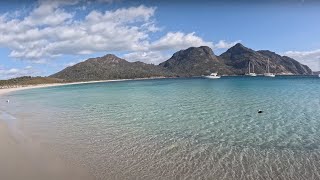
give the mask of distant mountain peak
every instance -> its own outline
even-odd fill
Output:
[[[235,47],[240,48],[246,48],[243,44],[239,43],[237,43],[233,46]]]
[[[240,43],[235,44],[233,47],[232,47],[227,50],[227,52],[231,53],[235,53],[250,52],[255,52],[251,49],[246,47],[242,44]]]
[[[217,57],[209,46],[191,47],[174,53],[171,58],[161,63],[157,66],[140,62],[129,62],[124,59],[120,58],[113,54],[107,54],[101,57],[91,58],[85,61],[69,67],[49,77],[52,77],[72,81],[102,80],[111,79],[127,79],[131,78],[162,77],[178,76],[182,77],[195,76],[199,76],[216,72],[220,74],[233,75],[242,75],[248,72],[248,62],[252,62],[256,73],[261,74],[265,73],[267,64],[269,64],[270,72],[279,74],[283,73],[300,74],[310,74],[312,73],[310,68],[289,57],[279,55],[268,50],[264,50],[256,51],[246,47],[240,43],[238,43]]]
[[[209,74],[212,72],[218,72],[228,74],[226,73],[231,73],[228,67],[221,62],[220,61],[213,52],[213,51],[210,47],[206,46],[201,46],[199,47],[191,47],[187,49],[176,52],[171,58],[164,62],[159,64],[159,66],[163,67],[181,76],[200,76],[205,74]]]
[[[142,62],[129,62],[124,59],[120,58],[113,54],[108,54],[101,57],[91,58],[83,62],[76,64],[65,69],[49,77],[53,77],[70,81],[82,81],[97,80],[120,79],[132,79],[136,78],[159,77],[170,77],[175,75],[166,69],[162,67],[144,63]]]
[[[206,46],[201,46],[199,47],[190,47],[184,50],[181,50],[175,53],[174,54],[173,56],[190,55],[195,54],[199,55],[200,54],[205,55],[209,55],[213,57],[215,56],[214,52],[213,51],[210,47]]]
[[[304,74],[310,74],[311,70],[306,66],[305,66],[291,58],[279,55],[274,52],[268,50],[264,50],[256,51],[252,49],[246,47],[239,43],[229,49],[224,53],[223,53],[218,57],[223,60],[226,65],[231,66],[236,74],[244,74],[248,72],[248,62],[252,62],[255,67],[255,73],[262,74],[266,72],[266,67],[269,62],[270,71],[274,73],[281,73]]]
[[[113,63],[120,63],[127,62],[127,61],[121,58],[120,58],[113,54],[107,54],[101,57],[91,58],[86,61],[98,62]]]
[[[106,55],[100,58],[100,59],[112,61],[127,61],[123,59],[118,57],[119,56],[117,56],[113,54],[106,54]]]
[[[102,57],[104,58],[120,58],[116,56],[117,55],[111,54],[107,54]]]

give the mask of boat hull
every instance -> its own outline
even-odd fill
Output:
[[[269,77],[275,77],[275,75],[270,73],[265,73],[264,76]]]
[[[204,76],[204,78],[211,79],[218,79],[222,77],[220,76]]]
[[[252,76],[253,77],[258,76],[254,73],[245,74],[248,76]]]

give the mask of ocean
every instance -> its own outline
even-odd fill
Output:
[[[2,117],[7,119],[16,131],[40,143],[66,159],[84,165],[98,180],[111,179],[253,179],[320,179],[320,78],[309,76],[281,76],[276,78],[260,77],[223,77],[219,79],[187,78],[143,80],[71,85],[17,91],[4,96],[0,105]],[[10,103],[5,103],[3,99],[10,99]]]

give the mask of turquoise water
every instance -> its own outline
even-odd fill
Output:
[[[18,91],[9,95],[10,104],[1,103],[1,109],[17,119],[17,127],[27,135],[46,145],[67,159],[79,162],[89,168],[92,173],[99,179],[320,179],[320,79],[313,77],[294,77],[290,76],[273,78],[257,77],[224,77],[215,80],[196,78],[147,80],[73,85]],[[256,113],[260,108],[264,113]]]

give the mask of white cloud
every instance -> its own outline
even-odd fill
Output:
[[[186,34],[181,32],[169,32],[164,36],[150,44],[149,51],[138,51],[129,53],[124,55],[124,59],[131,61],[140,61],[148,63],[158,64],[170,58],[171,54],[166,53],[166,51],[171,50],[177,50],[186,49],[190,47],[208,46],[214,49],[224,49],[229,48],[233,46],[237,43],[241,42],[240,40],[233,42],[227,42],[224,40],[220,40],[216,45],[211,42],[207,42],[193,33]]]
[[[191,47],[208,46],[214,49],[227,48],[240,41],[232,42],[220,41],[216,44],[210,41],[206,41],[200,37],[194,32],[190,33],[180,32],[168,32],[158,39],[153,41],[150,39],[150,35],[161,30],[155,22],[154,15],[157,7],[147,7],[143,5],[135,7],[122,8],[101,12],[102,11],[93,10],[81,17],[76,16],[77,11],[67,11],[64,6],[79,4],[79,7],[87,7],[92,1],[70,0],[41,0],[33,10],[27,14],[25,18],[20,18],[6,14],[0,15],[0,47],[5,47],[11,50],[9,57],[22,60],[27,60],[36,63],[44,63],[51,59],[64,55],[76,55],[91,54],[101,52],[120,52],[118,53],[129,52],[123,56],[131,61],[137,60],[145,62],[157,64],[169,58],[167,51],[172,51],[184,49]],[[98,0],[96,1],[111,3],[118,0]],[[79,2],[87,2],[86,6]],[[73,64],[65,64],[66,67]],[[74,9],[79,11],[79,8]]]
[[[318,50],[308,51],[288,51],[282,54],[289,57],[290,57],[297,60],[303,64],[308,65],[312,70],[316,71],[320,71],[320,49],[316,49]]]
[[[124,55],[124,58],[133,61],[140,61],[148,63],[158,64],[170,58],[170,54],[166,53],[166,51],[171,50],[177,50],[186,49],[190,47],[208,46],[214,49],[224,49],[229,48],[233,46],[237,43],[241,42],[240,40],[233,42],[226,42],[225,40],[221,40],[216,44],[211,43],[213,42],[208,42],[197,36],[193,33],[186,34],[182,32],[169,32],[164,36],[150,44],[149,51],[141,51],[129,53]]]
[[[34,67],[30,66],[26,66],[25,69],[32,69]]]
[[[20,22],[23,26],[24,25],[32,27],[44,25],[53,26],[61,24],[65,22],[73,17],[73,14],[66,12],[63,10],[58,8],[59,6],[67,4],[72,4],[76,2],[74,1],[54,1],[44,0],[46,1],[41,1],[39,2],[39,6],[32,11],[29,16],[24,19],[24,20]]]
[[[192,46],[198,47],[196,46],[207,46],[212,47],[214,46],[212,42],[207,42],[205,41],[201,38],[197,36],[196,36],[194,32],[186,34],[182,32],[169,32],[158,40],[154,42],[150,45],[150,49],[155,50],[167,50],[169,49],[174,50],[178,50],[185,49]]]
[[[147,63],[158,64],[168,59],[169,59],[170,55],[168,54],[157,51],[149,51],[147,52],[134,52],[126,54],[122,57],[125,59],[132,62],[135,61],[139,61]]]
[[[225,40],[221,40],[216,44],[214,44],[214,49],[225,49],[230,48],[236,44],[241,42],[241,40],[239,40],[232,42],[226,42]]]
[[[128,51],[145,50],[148,43],[148,33],[156,31],[156,27],[151,19],[155,12],[155,8],[142,6],[118,9],[114,11],[98,12],[100,11],[91,11],[84,19],[78,20],[74,20],[73,13],[66,12],[58,6],[62,3],[52,3],[49,1],[41,1],[38,7],[33,10],[28,16],[21,20],[9,18],[5,15],[0,16],[0,46],[11,49],[10,57],[21,59],[27,59],[33,61],[41,61],[65,54],[90,54],[95,52],[112,51]]]
[[[35,69],[31,66],[27,66],[24,68],[19,68],[21,69],[15,68],[13,68],[7,69],[3,67],[0,67],[0,79],[6,79],[18,77],[25,76],[35,76],[39,74],[41,72],[36,69]]]
[[[105,3],[112,3],[122,1],[120,0],[97,0],[98,2]]]
[[[185,49],[191,47],[207,46],[214,49],[226,49],[231,47],[240,42],[242,40],[238,40],[233,42],[228,42],[224,40],[220,40],[216,45],[212,42],[206,41],[201,38],[200,37],[195,35],[195,32],[190,33],[186,34],[182,32],[169,32],[164,36],[154,42],[150,45],[150,49],[155,50],[178,50]]]

